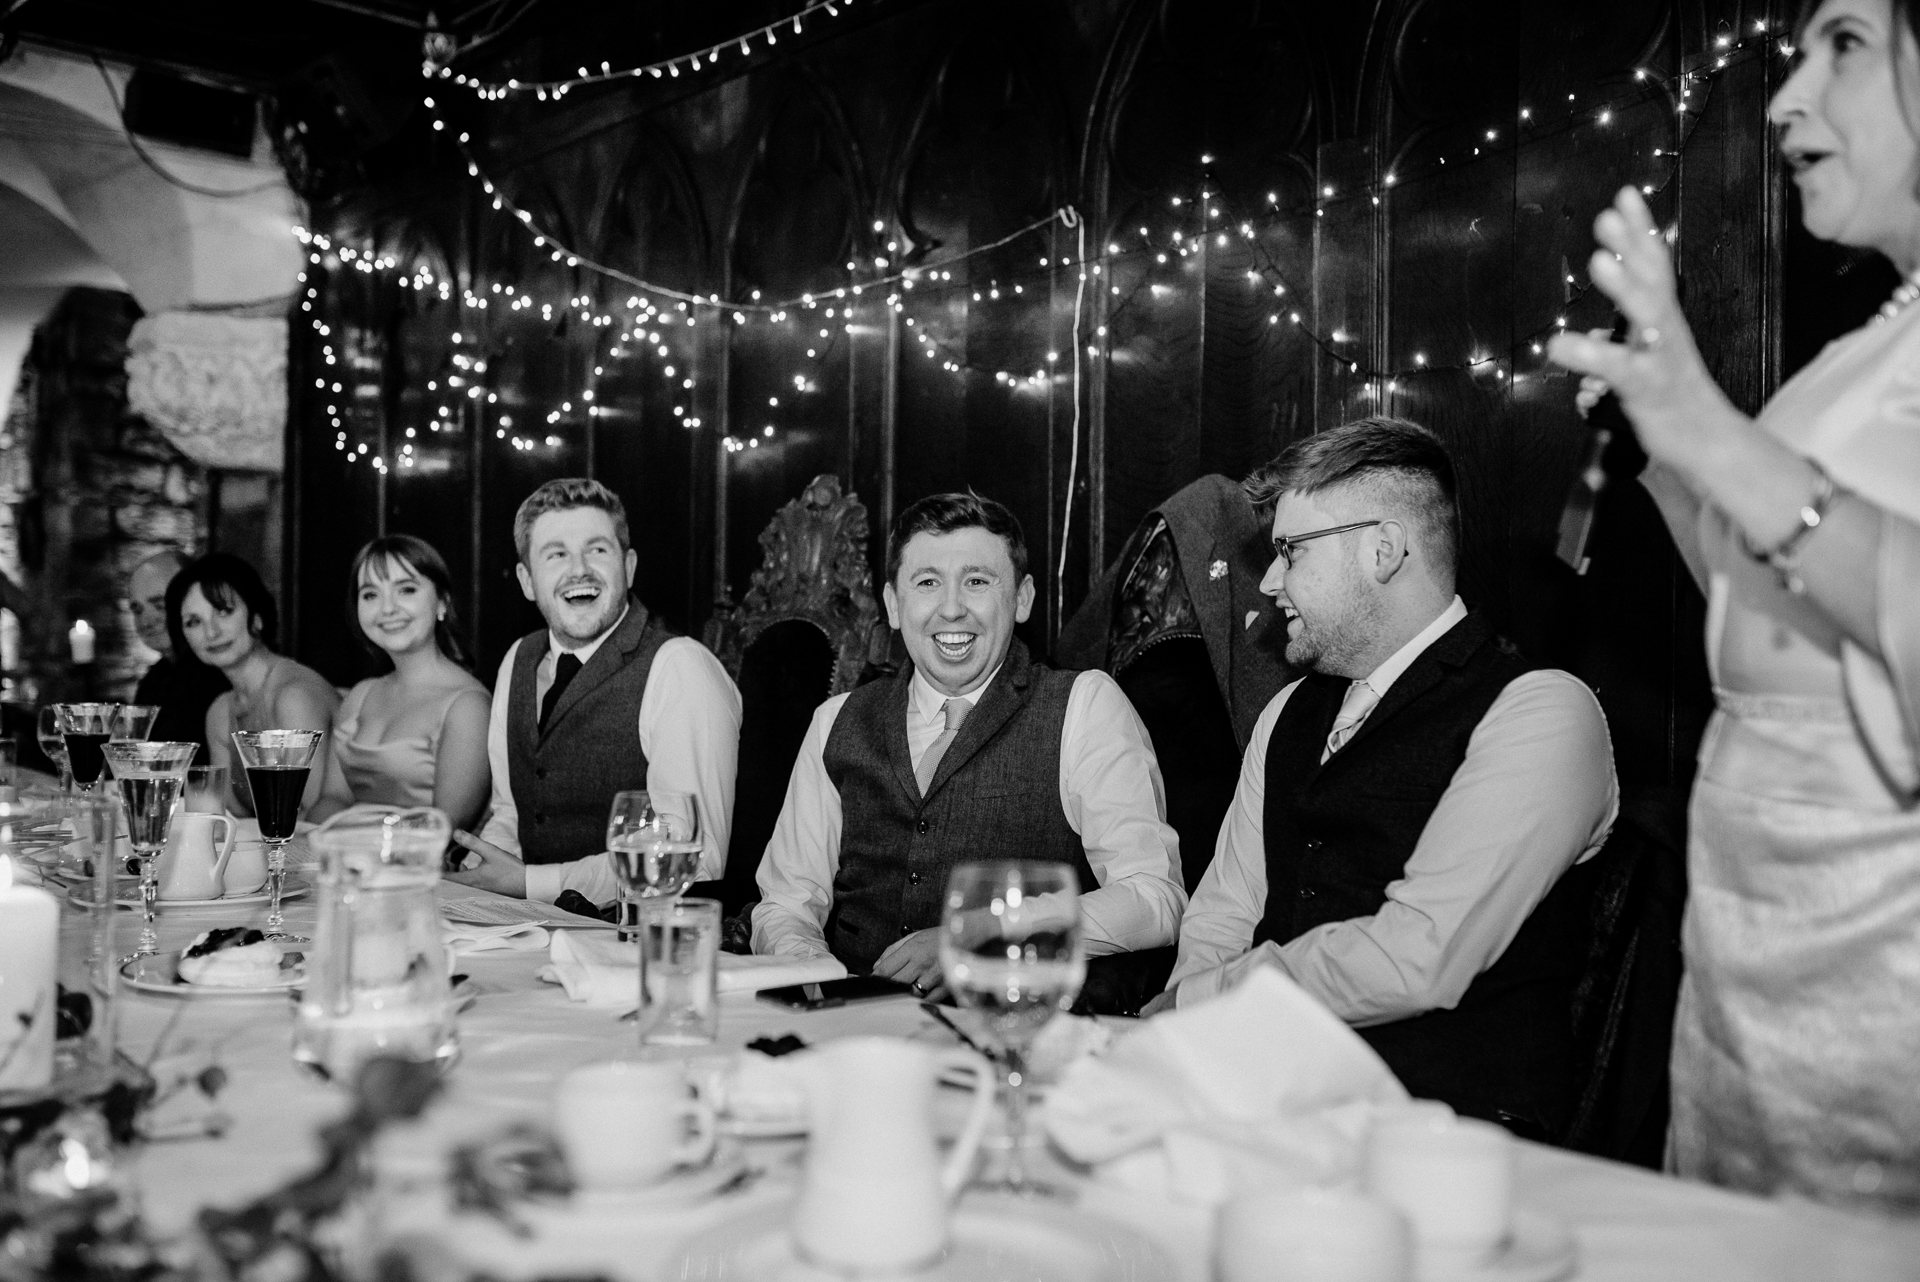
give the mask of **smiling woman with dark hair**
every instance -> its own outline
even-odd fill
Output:
[[[328,731],[339,696],[320,673],[272,650],[278,618],[274,599],[255,569],[237,555],[215,552],[187,564],[169,584],[166,599],[168,628],[176,650],[220,671],[233,688],[213,701],[206,715],[207,743],[212,764],[229,766],[234,809],[243,814],[254,813],[243,770],[237,769],[230,735],[233,730],[300,729]],[[319,798],[326,771],[313,771],[302,802],[302,813]]]
[[[486,747],[490,693],[465,667],[447,564],[429,543],[407,535],[392,535],[368,542],[357,554],[351,574],[350,619],[362,642],[389,671],[353,686],[335,714],[325,794],[311,812],[316,821],[358,802],[439,807],[462,829],[472,826],[486,805],[491,779]]]
[[[1750,420],[1722,395],[1694,347],[1660,230],[1632,186],[1597,221],[1591,276],[1631,321],[1633,341],[1622,346],[1596,334],[1556,338],[1553,358],[1589,376],[1583,398],[1613,387],[1652,461],[1644,478],[1708,602],[1707,649],[1719,707],[1703,743],[1691,811],[1684,982],[1674,1036],[1671,1162],[1680,1173],[1756,1191],[1787,1192],[1907,1214],[1920,1213],[1920,1097],[1911,1080],[1920,1055],[1920,589],[1920,431],[1920,4],[1912,0],[1822,0],[1798,27],[1799,63],[1770,106],[1811,234],[1885,254],[1908,279],[1871,324],[1831,344]]]

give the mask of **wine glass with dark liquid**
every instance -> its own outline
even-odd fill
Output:
[[[668,898],[682,894],[697,878],[703,839],[698,798],[690,793],[661,790],[628,790],[617,793],[611,805],[606,837],[609,861],[621,886],[620,929],[623,940],[629,936],[634,899]]]
[[[270,902],[266,938],[283,942],[307,942],[305,937],[286,933],[281,904],[285,865],[285,845],[294,835],[314,756],[325,737],[322,731],[284,729],[258,731],[234,731],[231,736],[245,771],[255,813],[268,853],[268,885]]]
[[[70,774],[82,793],[92,795],[95,791],[105,765],[102,749],[112,736],[113,720],[119,706],[113,702],[57,703]]]
[[[143,929],[134,956],[149,955],[157,950],[155,915],[157,896],[157,859],[167,840],[169,824],[184,787],[186,773],[199,746],[192,742],[155,742],[131,740],[105,743],[101,754],[120,790],[128,825],[129,840],[139,860]]]
[[[1007,1163],[999,1187],[1008,1192],[1044,1194],[1052,1190],[1028,1181],[1024,1154],[1028,1105],[1027,1051],[1036,1035],[1056,1014],[1070,1006],[1086,978],[1076,874],[1066,863],[994,859],[957,865],[949,876],[939,952],[947,985],[959,1004],[983,1015],[986,1030],[999,1045],[1007,1086]]]

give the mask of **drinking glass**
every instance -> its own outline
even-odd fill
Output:
[[[939,952],[947,986],[961,1005],[983,1014],[986,1032],[998,1043],[1006,1072],[1008,1157],[1001,1188],[1012,1193],[1046,1192],[1027,1180],[1024,1153],[1028,1091],[1025,1056],[1032,1039],[1056,1013],[1069,1007],[1085,979],[1076,873],[1065,863],[1008,860],[962,863],[949,874]]]
[[[281,902],[285,865],[285,844],[294,834],[313,759],[325,735],[321,730],[273,729],[261,731],[236,731],[231,734],[246,774],[263,841],[267,843],[270,906],[265,937],[282,942],[308,942],[305,937],[285,933]]]
[[[185,811],[220,814],[225,814],[229,779],[228,767],[224,765],[195,765],[188,770],[185,794]]]
[[[57,703],[71,776],[83,794],[94,795],[104,764],[102,749],[111,737],[113,717],[119,705],[112,702]]]
[[[37,738],[43,752],[58,768],[62,793],[70,791],[73,783],[64,736],[60,704],[47,704],[40,709],[37,724]]]
[[[122,817],[121,803],[114,798],[63,798],[62,810],[71,824],[77,843],[85,850],[90,872],[88,909],[93,915],[87,966],[95,991],[95,1013],[88,1034],[95,1062],[106,1067],[114,1064],[117,1047],[117,998],[118,968],[122,960],[115,945],[121,866],[115,852]]]
[[[160,710],[159,705],[120,704],[116,706],[110,722],[110,741],[147,740]]]
[[[718,1033],[717,968],[721,930],[721,905],[717,900],[657,895],[640,898],[636,906],[640,964],[638,1025],[641,1045],[665,1046],[707,1045],[715,1042]]]
[[[143,929],[134,956],[148,955],[157,951],[155,912],[157,897],[157,858],[166,842],[168,826],[184,786],[186,772],[199,746],[192,742],[123,741],[105,744],[102,750],[106,764],[120,788],[132,846],[140,862]]]
[[[679,896],[697,879],[703,836],[698,798],[690,793],[661,790],[628,790],[617,793],[611,805],[606,837],[609,861],[620,884],[620,937],[630,939],[635,899]]]

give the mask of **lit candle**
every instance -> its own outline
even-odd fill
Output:
[[[12,859],[0,854],[0,1091],[44,1088],[52,1079],[57,994],[56,979],[59,911],[55,897],[36,887],[12,885]]]
[[[89,622],[83,618],[74,622],[69,632],[68,637],[72,662],[77,665],[94,663],[95,659],[95,649],[96,635]]]

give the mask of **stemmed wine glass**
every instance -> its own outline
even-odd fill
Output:
[[[306,937],[286,933],[281,904],[285,865],[285,843],[293,837],[314,757],[325,735],[321,730],[272,729],[261,731],[234,731],[231,736],[245,770],[263,840],[267,844],[270,902],[266,938],[283,942],[307,942]]]
[[[40,708],[37,723],[37,738],[43,753],[58,767],[61,793],[71,792],[73,782],[64,735],[61,705],[48,703]]]
[[[95,792],[104,764],[102,749],[112,736],[112,722],[119,705],[105,702],[57,703],[68,760],[69,772],[82,793],[90,795]]]
[[[192,742],[155,742],[132,740],[106,743],[99,751],[119,786],[127,818],[130,842],[140,862],[143,929],[134,956],[150,955],[157,950],[155,915],[157,896],[157,858],[165,844],[169,823],[184,786],[186,772],[199,746]]]
[[[617,793],[611,805],[606,838],[609,860],[621,887],[619,913],[620,938],[629,939],[635,899],[670,898],[682,894],[697,878],[703,840],[699,802],[695,794],[665,790],[628,790]]]
[[[1001,1188],[1014,1193],[1047,1192],[1027,1180],[1024,1151],[1028,1094],[1025,1054],[1034,1037],[1056,1013],[1069,1007],[1085,979],[1077,878],[1070,866],[1056,862],[995,860],[959,864],[949,875],[939,953],[947,985],[960,1004],[983,1014],[986,1032],[998,1043],[1006,1072],[1008,1157]]]
[[[121,704],[116,706],[110,721],[109,742],[136,741],[147,740],[150,736],[153,725],[160,711],[160,705]]]

